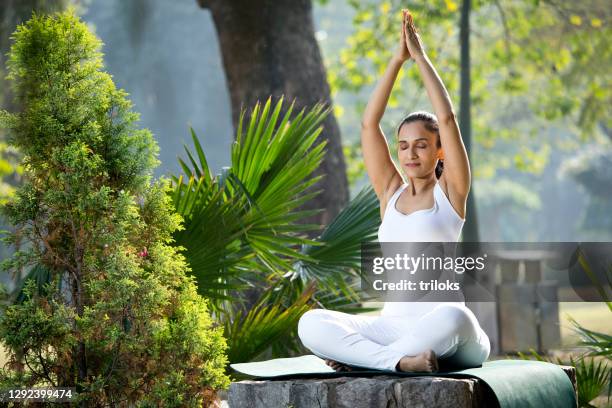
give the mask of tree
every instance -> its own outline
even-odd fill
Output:
[[[8,307],[0,324],[0,339],[9,353],[9,366],[1,372],[0,381],[4,387],[47,385],[76,387],[80,406],[102,406],[132,403],[172,406],[199,406],[210,403],[217,388],[229,385],[224,373],[226,344],[220,328],[213,327],[205,299],[198,296],[183,255],[172,244],[172,234],[181,227],[181,217],[173,213],[167,180],[150,181],[158,149],[148,129],[136,129],[137,117],[124,91],[116,89],[109,74],[102,71],[101,43],[73,13],[69,12],[50,16],[35,16],[16,30],[9,58],[9,74],[21,112],[13,114],[1,110],[0,123],[9,130],[10,141],[24,155],[25,181],[3,211],[16,229],[3,240],[17,247],[14,256],[3,263],[3,267],[16,272],[26,267],[35,276],[42,273],[50,281],[40,291],[30,279],[24,287],[22,301]]]
[[[331,105],[331,97],[321,56],[314,34],[310,0],[287,1],[249,0],[226,1],[222,0],[198,0],[199,5],[211,11],[219,39],[223,62],[231,97],[233,123],[236,128],[242,107],[255,105],[258,100],[264,100],[271,95],[277,98],[284,95],[287,100],[296,100],[295,108],[300,109],[321,102]],[[321,137],[327,141],[328,153],[317,174],[326,176],[314,186],[325,192],[306,204],[307,209],[320,208],[325,210],[310,220],[322,225],[327,224],[341,209],[348,200],[349,195],[339,129],[334,115],[329,115],[324,122],[324,131]]]

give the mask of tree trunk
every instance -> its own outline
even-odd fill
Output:
[[[461,68],[460,73],[460,104],[459,121],[461,132],[470,161],[472,168],[474,165],[471,144],[471,114],[470,110],[471,102],[470,89],[471,85],[470,70],[470,34],[469,30],[470,0],[464,0],[462,5],[460,27],[460,47],[461,55],[460,64]],[[479,237],[477,216],[474,187],[472,182],[471,192],[468,196],[466,214],[466,224],[463,230],[463,241],[468,242],[479,242]]]
[[[270,95],[275,99],[284,95],[286,102],[294,101],[297,110],[322,102],[331,107],[330,92],[322,59],[315,37],[310,0],[198,0],[199,5],[210,10],[218,34],[225,72],[231,97],[233,125],[235,129],[242,108],[251,109],[258,100],[264,102]],[[325,211],[307,221],[325,225],[343,208],[349,197],[348,185],[339,129],[335,117],[331,113],[323,123],[324,130],[320,138],[328,140],[325,159],[316,173],[326,175],[314,188],[323,190],[321,194],[306,204],[304,209],[321,208]]]

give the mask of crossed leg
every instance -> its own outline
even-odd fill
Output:
[[[331,367],[337,368],[344,364],[349,365],[379,369],[406,371],[437,371],[437,359],[444,359],[455,365],[469,367],[479,366],[488,357],[490,349],[488,338],[480,327],[476,318],[468,308],[451,305],[439,305],[433,310],[417,319],[408,317],[370,316],[353,315],[325,309],[315,309],[303,314],[298,326],[298,334],[303,344],[315,354],[322,358],[342,364]]]
[[[366,367],[394,370],[397,363],[403,356],[401,352],[387,348],[386,345],[396,340],[400,334],[396,325],[392,325],[376,316],[353,315],[336,311],[321,309],[314,309],[305,313],[300,319],[298,326],[298,334],[303,344],[317,356],[343,364]]]

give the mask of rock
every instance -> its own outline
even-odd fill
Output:
[[[433,376],[414,377],[374,376],[372,377],[350,377],[255,381],[249,380],[231,383],[228,394],[228,404],[230,408],[373,408],[381,407],[388,408],[401,408],[405,407],[416,408],[469,408],[494,407],[498,404],[492,392],[484,382],[476,378],[459,379]],[[564,370],[576,389],[575,372],[573,367],[561,366]]]
[[[360,377],[343,377],[328,379],[298,379],[282,381],[242,381],[231,384],[228,395],[229,408],[269,408],[273,407],[294,408],[305,407],[330,408],[362,408],[385,407],[391,408],[410,407],[446,407],[451,408],[474,407],[474,399],[478,394],[475,390],[478,379],[456,379],[436,377],[403,377],[378,376],[370,378]]]

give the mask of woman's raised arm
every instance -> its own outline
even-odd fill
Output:
[[[406,46],[405,31],[402,23],[402,30],[400,30],[400,44],[383,75],[377,84],[370,98],[363,114],[361,125],[361,145],[366,169],[372,185],[380,201],[384,200],[384,194],[394,177],[400,183],[402,179],[400,172],[395,165],[391,157],[388,145],[380,126],[380,122],[382,118],[391,92],[399,71],[404,63],[410,56]]]
[[[446,182],[451,202],[464,203],[470,188],[470,172],[468,156],[463,143],[451,100],[443,83],[431,62],[424,51],[418,34],[413,22],[412,16],[408,12],[404,27],[404,37],[411,56],[415,61],[418,67],[428,95],[439,123],[440,139],[444,155],[444,170],[442,176]]]

